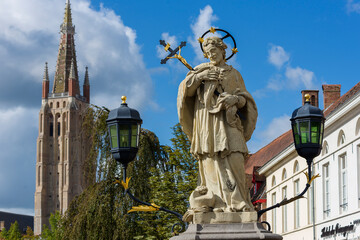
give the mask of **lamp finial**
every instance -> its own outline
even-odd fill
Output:
[[[127,97],[126,96],[122,96],[121,98],[122,102],[122,104],[125,104],[126,102]]]

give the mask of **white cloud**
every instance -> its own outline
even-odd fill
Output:
[[[273,119],[269,124],[267,128],[262,132],[260,134],[261,137],[264,141],[268,143],[279,136],[284,133],[290,129],[290,116],[289,116],[285,114],[284,115]]]
[[[89,70],[91,89],[91,97],[95,100],[101,97],[96,95],[110,95],[114,98],[120,99],[122,94],[134,100],[132,107],[153,107],[157,103],[150,103],[153,88],[150,74],[145,66],[141,52],[141,48],[136,42],[136,31],[125,25],[120,17],[112,10],[105,8],[101,5],[98,11],[91,8],[89,0],[78,0],[71,3],[73,22],[76,27],[75,41],[76,45],[79,74],[81,84],[83,80],[85,66],[89,65]],[[65,1],[51,0],[1,0],[0,5],[0,22],[2,26],[0,30],[0,40],[5,49],[0,50],[0,59],[3,64],[0,68],[0,72],[5,72],[5,75],[16,74],[16,78],[21,80],[21,85],[28,85],[32,88],[30,92],[34,99],[38,99],[34,94],[37,89],[41,88],[42,74],[45,60],[49,62],[49,72],[52,77],[55,70],[58,46],[60,38],[59,27],[63,18]],[[1,81],[0,86],[0,102],[9,101],[12,96],[6,96],[5,89],[16,89],[14,81]],[[101,102],[110,107],[119,104],[120,100],[114,104],[111,100]],[[13,101],[22,101],[17,97],[13,97]],[[147,89],[141,92],[140,88]],[[31,103],[35,105],[35,100]],[[17,88],[19,83],[18,79]]]
[[[199,61],[203,61],[204,57],[199,45],[199,43],[197,39],[203,35],[206,31],[210,29],[210,27],[214,27],[216,28],[213,24],[213,22],[217,20],[217,16],[213,14],[213,10],[211,6],[207,5],[202,9],[200,9],[200,13],[195,23],[191,25],[191,28],[193,33],[193,37],[189,37],[188,40],[194,49],[194,50],[196,54],[196,59]]]
[[[315,83],[316,79],[314,72],[300,67],[293,68],[289,62],[290,54],[286,52],[282,46],[276,45],[272,45],[268,52],[268,62],[273,65],[277,67],[277,72],[270,77],[265,87],[257,90],[254,92],[254,96],[258,98],[262,98],[268,96],[272,92],[276,92],[288,89],[292,89],[303,88],[310,89],[315,87]],[[281,68],[285,65],[285,68]]]
[[[289,88],[295,88],[303,85],[306,89],[310,89],[314,87],[314,84],[315,76],[313,72],[299,67],[293,68],[289,65],[286,69],[285,75],[288,79],[288,83],[287,84]]]
[[[278,68],[281,68],[285,63],[289,61],[290,55],[280,46],[272,45],[268,52],[268,61],[272,64]]]
[[[32,208],[0,208],[0,211],[11,213],[20,214],[25,215],[34,216],[34,209]]]
[[[0,182],[5,184],[0,184],[0,205],[3,209],[16,208],[32,208],[33,204],[36,154],[36,139],[38,132],[38,116],[41,100],[41,84],[45,61],[49,62],[49,71],[50,77],[54,76],[57,55],[60,37],[59,27],[63,19],[65,1],[53,0],[0,0],[0,71],[1,75],[0,84]],[[150,72],[146,69],[141,52],[141,48],[136,42],[136,31],[125,25],[121,18],[113,11],[102,6],[97,10],[90,6],[90,0],[78,0],[71,3],[73,22],[76,27],[75,39],[80,81],[81,86],[83,79],[85,66],[89,65],[89,70],[91,90],[91,102],[98,105],[113,108],[120,106],[122,95],[127,95],[130,106],[140,111],[149,108],[161,111],[157,103],[152,101],[153,87]],[[54,79],[50,78],[50,89]]]
[[[354,2],[354,0],[347,0],[346,8],[348,13],[349,13],[353,12],[360,13],[360,2]]]
[[[281,116],[273,119],[271,121],[268,125],[265,130],[261,131],[255,131],[253,137],[249,142],[248,145],[249,149],[252,153],[256,152],[260,149],[268,144],[276,138],[287,131],[290,130],[291,126],[290,121],[290,116],[289,116],[285,114]]]

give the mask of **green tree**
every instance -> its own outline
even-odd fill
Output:
[[[134,202],[124,195],[124,190],[122,186],[118,184],[114,184],[114,180],[118,178],[122,179],[122,172],[120,166],[111,156],[106,123],[108,112],[105,108],[96,108],[90,108],[84,122],[84,131],[89,136],[91,147],[87,161],[88,169],[94,169],[93,165],[97,165],[97,173],[94,179],[94,183],[79,196],[74,199],[70,205],[67,212],[63,218],[62,223],[64,239],[133,239],[137,231],[141,230],[141,226],[138,225],[139,216],[135,214],[127,214]],[[130,185],[135,186],[133,194],[140,197],[141,199],[145,199],[150,196],[150,188],[147,179],[149,175],[148,168],[156,166],[157,158],[161,156],[159,151],[160,145],[156,136],[152,132],[145,130],[141,131],[139,156],[137,160],[129,164],[127,174],[132,177]]]
[[[7,234],[8,234],[6,239],[11,240],[17,240],[21,239],[22,235],[19,229],[19,226],[17,221],[13,222],[15,223],[12,223]]]
[[[30,226],[27,226],[26,233],[23,237],[22,239],[25,240],[35,239],[34,233]]]
[[[7,228],[3,228],[1,232],[0,233],[0,239],[8,239],[9,235],[9,232],[5,229]]]
[[[161,146],[162,156],[165,157],[160,158],[156,166],[150,169],[149,185],[151,186],[150,199],[156,204],[184,215],[189,205],[188,200],[191,193],[196,187],[197,183],[197,177],[198,165],[196,160],[190,153],[190,143],[187,137],[182,130],[179,123],[172,128],[174,137],[171,140],[173,146]],[[173,224],[179,222],[176,216],[165,212],[159,212],[157,213],[139,213],[144,219],[140,221],[142,228],[142,236],[136,236],[140,239],[168,239],[172,236],[170,231]]]
[[[59,212],[58,210],[55,214],[51,214],[49,220],[50,224],[50,228],[46,225],[44,225],[41,237],[45,239],[50,240],[62,239],[62,234],[63,230],[61,224],[61,216]]]
[[[93,184],[72,201],[66,213],[59,224],[62,234],[60,239],[166,239],[170,237],[171,226],[179,220],[171,214],[162,212],[139,213],[128,213],[132,206],[140,205],[124,194],[124,188],[119,184],[114,183],[115,178],[122,179],[122,168],[111,156],[106,123],[108,112],[105,108],[96,107],[90,108],[84,122],[84,134],[88,135],[91,146],[86,164],[89,170],[88,176]],[[144,201],[153,202],[158,205],[181,213],[185,212],[188,206],[188,199],[191,192],[196,186],[197,163],[189,152],[190,145],[179,124],[173,128],[174,136],[171,147],[161,146],[157,137],[153,132],[143,129],[141,131],[138,155],[136,160],[130,163],[127,169],[127,176],[131,177],[130,184],[130,190],[133,195]]]

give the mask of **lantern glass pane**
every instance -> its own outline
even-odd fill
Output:
[[[131,147],[135,147],[133,148],[137,147],[137,137],[138,129],[138,125],[132,125],[131,128]]]
[[[311,122],[311,143],[315,143],[318,144],[320,139],[319,134],[320,136],[320,122]]]
[[[300,131],[301,139],[301,143],[304,144],[309,142],[309,123],[307,122],[300,122]]]
[[[321,122],[320,133],[320,139],[319,143],[322,144],[322,139],[323,141],[322,137],[323,139],[323,134],[324,126],[323,122]]]
[[[127,125],[119,125],[120,144],[120,147],[129,147],[129,126]]]
[[[298,127],[299,125],[300,124],[297,123],[293,124],[293,126],[294,140],[296,145],[300,144],[300,139],[298,131]]]
[[[116,125],[111,125],[110,128],[111,145],[111,148],[118,148],[118,138],[117,134]]]

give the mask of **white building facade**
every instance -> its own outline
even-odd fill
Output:
[[[283,240],[309,240],[314,239],[318,240],[329,239],[333,240],[354,239],[360,239],[360,82],[340,98],[340,89],[339,85],[323,85],[325,113],[326,118],[322,153],[313,160],[313,174],[320,174],[313,182],[312,186],[302,199],[297,200],[279,208],[267,212],[266,221],[272,225],[272,231],[283,236]],[[307,172],[306,160],[298,156],[292,141],[258,170],[260,174],[266,176],[266,194],[268,207],[280,202],[285,198],[289,199],[302,192],[306,185],[307,179],[304,173]],[[332,91],[334,86],[338,92],[337,96],[331,96]],[[283,135],[292,134],[291,130]]]

